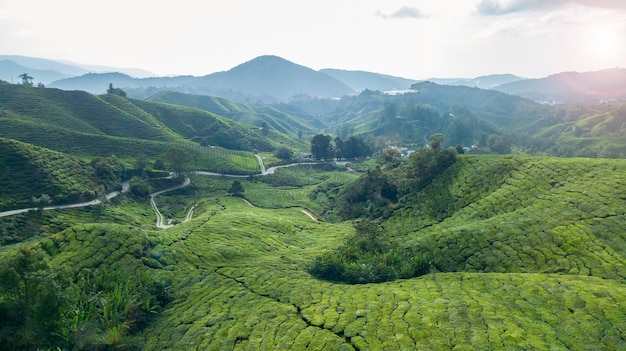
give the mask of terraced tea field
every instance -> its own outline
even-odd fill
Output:
[[[77,224],[40,242],[40,247],[52,256],[52,264],[71,264],[77,267],[96,267],[116,261],[150,270],[154,276],[172,281],[173,299],[142,335],[145,350],[575,350],[626,350],[626,257],[623,244],[626,237],[626,161],[620,160],[561,159],[536,157],[466,156],[418,193],[404,199],[381,225],[397,244],[430,248],[435,256],[431,273],[420,277],[377,284],[348,285],[316,280],[306,270],[315,258],[340,246],[354,234],[352,223],[316,221],[304,214],[299,207],[315,209],[317,197],[307,195],[326,182],[346,182],[353,176],[346,172],[304,172],[296,167],[265,181],[243,179],[244,194],[254,206],[225,193],[233,179],[195,175],[185,192],[162,194],[161,203],[195,204],[194,219],[165,230],[154,230],[153,221],[143,218],[150,209],[143,204],[140,211],[126,214],[134,223]],[[130,204],[122,199],[120,205],[126,207]],[[298,186],[289,182],[300,179]],[[120,213],[114,217],[124,221]]]

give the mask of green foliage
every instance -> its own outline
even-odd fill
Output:
[[[376,283],[394,280],[400,278],[412,278],[428,273],[430,266],[430,259],[427,254],[416,249],[409,251],[399,251],[397,247],[391,247],[387,241],[380,226],[368,221],[362,221],[355,225],[356,233],[355,237],[349,238],[343,246],[336,250],[316,258],[308,270],[312,275],[318,278],[338,282],[345,282],[353,284]]]
[[[0,138],[0,167],[4,171],[0,173],[0,182],[3,186],[3,190],[0,194],[0,209],[5,210],[16,208],[26,208],[35,206],[30,199],[34,197],[40,198],[42,194],[47,194],[51,204],[67,203],[79,201],[81,198],[90,199],[94,197],[93,189],[96,184],[93,178],[93,167],[80,159],[46,149],[27,144],[14,140]]]
[[[236,180],[232,182],[232,184],[228,190],[228,193],[232,195],[239,196],[244,192],[244,189],[240,181]]]
[[[377,218],[388,214],[400,197],[414,191],[421,189],[456,162],[456,151],[451,148],[442,150],[441,145],[443,141],[443,136],[439,134],[432,137],[428,147],[415,149],[413,153],[406,160],[399,162],[398,158],[389,152],[383,154],[378,165],[367,171],[359,179],[343,188],[339,196],[339,213],[345,219],[362,217]]]
[[[125,91],[119,88],[114,88],[112,84],[111,82],[107,91],[108,94],[112,94],[117,95],[121,97],[126,97],[126,95],[127,95]]]
[[[280,147],[275,151],[274,155],[278,158],[282,160],[290,160],[293,156],[293,154],[292,150],[286,147]]]
[[[113,155],[109,157],[99,157],[92,160],[91,164],[94,170],[94,177],[97,183],[104,186],[105,190],[109,190],[119,185],[126,175],[126,170],[124,166],[116,156]]]
[[[0,317],[0,340],[5,348],[15,350],[23,350],[55,345],[59,340],[54,335],[60,325],[61,309],[66,303],[66,298],[61,290],[62,278],[53,272],[41,253],[28,248],[22,248],[13,254],[3,258],[0,268]]]
[[[192,163],[193,159],[189,151],[185,149],[181,148],[174,147],[170,147],[167,151],[162,157],[164,161],[166,169],[178,175],[182,174],[189,170]]]
[[[313,157],[317,160],[329,159],[333,157],[334,153],[331,144],[331,137],[328,135],[318,134],[313,137],[311,141],[311,153]]]

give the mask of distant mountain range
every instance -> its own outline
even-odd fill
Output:
[[[154,73],[139,69],[132,69],[118,68],[106,66],[98,66],[82,65],[69,62],[15,55],[0,55],[0,80],[16,83],[20,81],[19,75],[26,73],[33,78],[33,83],[37,83],[48,84],[61,79],[79,76],[90,73],[104,73],[119,72],[136,77],[147,77],[154,76]]]
[[[475,87],[483,89],[493,89],[501,85],[524,80],[524,78],[510,74],[493,74],[469,79],[467,78],[431,78],[426,80],[428,81],[442,85],[464,86]]]
[[[338,98],[345,95],[353,95],[365,90],[380,91],[405,90],[418,82],[429,81],[442,85],[463,86],[495,90],[524,97],[532,100],[551,103],[584,102],[597,102],[603,100],[626,100],[626,69],[617,68],[594,72],[566,72],[539,79],[527,79],[510,74],[496,74],[470,78],[432,78],[425,80],[417,80],[371,72],[333,69],[328,68],[317,71],[276,56],[260,56],[226,71],[200,76],[155,77],[148,72],[136,69],[118,69],[110,67],[84,66],[51,60],[18,56],[0,55],[0,80],[18,83],[20,74],[27,73],[34,78],[33,83],[42,83],[48,86],[68,90],[82,90],[95,94],[104,94],[110,84],[123,89],[133,98],[147,98],[161,91],[175,91],[189,94],[215,96],[246,102],[281,102],[305,98]]]
[[[579,73],[580,72],[565,72],[539,79],[528,79],[516,81],[494,87],[494,89],[507,93],[522,96],[532,100],[553,103],[576,102],[597,102],[603,100],[626,100],[626,69],[614,68],[600,71]]]

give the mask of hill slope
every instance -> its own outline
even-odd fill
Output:
[[[160,102],[198,108],[248,125],[259,126],[266,125],[279,132],[295,137],[301,132],[305,134],[312,134],[322,127],[317,123],[312,122],[286,112],[279,110],[279,106],[273,105],[246,104],[229,100],[224,98],[201,95],[186,94],[177,92],[167,91],[165,92],[159,92],[146,100],[151,101]]]
[[[31,197],[39,197],[43,194],[50,195],[51,204],[67,203],[78,200],[82,194],[88,200],[95,195],[94,190],[96,183],[94,179],[94,170],[92,166],[81,160],[61,153],[27,144],[14,140],[0,138],[0,165],[3,170],[0,174],[0,183],[2,187],[0,198],[0,211],[12,209],[38,206],[31,201]]]
[[[370,72],[360,71],[353,71],[334,69],[321,69],[320,72],[328,75],[344,83],[356,92],[368,89],[371,90],[385,91],[407,89],[413,84],[417,83],[419,81]]]
[[[226,196],[227,180],[197,181],[196,196],[204,199],[192,220],[161,232],[107,225],[77,225],[41,242],[41,248],[51,255],[53,264],[71,264],[77,267],[103,267],[114,257],[131,266],[149,264],[155,276],[172,280],[173,299],[141,337],[147,350],[170,350],[192,348],[231,350],[245,349],[352,350],[453,349],[458,346],[473,349],[621,349],[626,347],[626,290],[625,279],[626,163],[622,160],[561,159],[536,157],[466,156],[420,192],[411,193],[398,205],[393,216],[382,222],[386,232],[401,245],[431,247],[436,271],[421,277],[379,284],[353,285],[331,283],[312,278],[305,270],[314,257],[340,246],[351,237],[352,229],[348,223],[333,224],[315,221],[296,209],[265,209],[253,207],[237,198]]]
[[[269,130],[265,133],[250,132],[253,128],[202,110],[153,102],[128,99],[112,94],[97,96],[81,91],[65,91],[57,89],[39,88],[4,83],[0,83],[0,119],[3,123],[3,128],[0,132],[0,137],[11,138],[65,152],[84,155],[100,155],[109,156],[115,154],[121,157],[138,154],[144,152],[150,156],[161,153],[168,143],[180,143],[192,145],[191,140],[208,144],[232,149],[272,151],[281,144],[302,146],[296,141],[278,132]]]

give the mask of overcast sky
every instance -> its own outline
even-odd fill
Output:
[[[261,55],[276,55],[313,69],[330,68],[370,71],[417,79],[436,77],[471,77],[494,73],[510,73],[527,77],[541,77],[564,71],[587,71],[626,66],[626,0],[221,0],[172,0],[0,0],[0,54],[20,55],[67,60],[83,64],[141,68],[162,75],[188,74],[201,75],[226,70]]]

